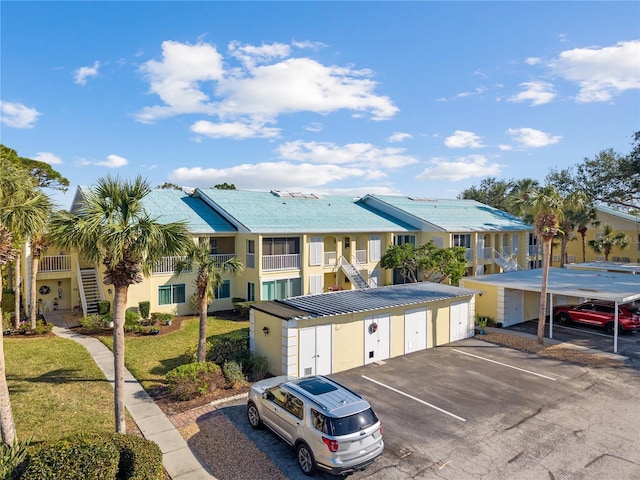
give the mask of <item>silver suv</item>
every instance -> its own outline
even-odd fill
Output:
[[[254,383],[248,395],[247,414],[248,420],[252,427],[259,428],[264,424],[296,449],[298,463],[304,474],[311,475],[318,469],[337,475],[365,469],[381,455],[384,448],[381,423],[367,401],[351,390],[335,381],[323,376],[311,376],[299,378],[282,376],[271,378]]]

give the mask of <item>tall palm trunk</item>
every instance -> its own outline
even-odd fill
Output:
[[[37,315],[36,306],[36,286],[37,274],[39,266],[40,258],[40,252],[36,253],[35,248],[32,252],[32,260],[31,264],[29,281],[30,281],[29,309],[29,316],[31,323],[31,328],[34,329],[36,328]]]
[[[549,265],[550,259],[553,236],[543,236],[542,239],[543,254],[542,271],[542,279],[540,299],[538,320],[537,343],[542,344],[544,343],[544,339],[546,319],[547,296],[548,284]]]
[[[197,361],[202,362],[206,361],[206,344],[207,322],[207,314],[208,298],[206,293],[199,297],[199,337],[197,353]]]
[[[22,255],[18,254],[15,261],[14,280],[14,291],[15,295],[14,302],[14,326],[17,331],[19,329],[20,317],[21,298],[20,291],[21,291],[20,276],[21,267],[20,264]]]
[[[14,420],[12,412],[6,376],[4,350],[2,329],[0,327],[0,430],[2,441],[6,444],[13,445],[17,438],[16,433]],[[2,292],[2,273],[0,269],[0,292]],[[0,307],[0,318],[2,318],[2,311]]]
[[[114,362],[114,408],[116,432],[126,434],[125,408],[124,401],[124,393],[125,384],[124,380],[125,364],[124,326],[128,291],[128,286],[114,285],[113,315],[114,319],[113,344]]]

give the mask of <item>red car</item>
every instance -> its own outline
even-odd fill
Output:
[[[568,324],[572,322],[592,325],[604,327],[607,332],[611,334],[614,332],[614,313],[615,303],[606,301],[589,301],[578,305],[564,305],[554,307],[554,320],[561,324]],[[619,332],[635,332],[640,330],[640,309],[632,304],[623,304],[618,306]]]

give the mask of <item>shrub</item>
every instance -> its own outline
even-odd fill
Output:
[[[110,321],[109,317],[104,317],[100,315],[96,314],[91,314],[80,318],[79,322],[83,329],[88,333],[97,333],[101,331],[108,323]]]
[[[115,479],[118,470],[119,454],[118,448],[110,441],[105,441],[104,437],[84,435],[80,434],[72,437],[47,444],[41,448],[29,454],[25,471],[20,480],[92,480]]]
[[[5,312],[13,313],[14,309],[15,295],[13,291],[4,291],[2,295],[1,306],[2,311]]]
[[[17,477],[23,467],[24,467],[23,462],[27,455],[27,451],[30,441],[21,441],[23,442],[16,441],[12,446],[5,443],[0,443],[0,479],[9,479]]]
[[[225,381],[219,366],[211,362],[197,362],[179,366],[167,373],[166,378],[168,382],[169,392],[179,400],[183,401],[202,396],[209,392],[221,387],[225,386]]]
[[[207,349],[207,360],[218,364],[222,364],[226,361],[234,360],[239,363],[243,363],[248,360],[250,356],[248,332],[244,329],[232,332],[223,336],[216,337],[213,341],[210,349]]]
[[[147,319],[149,318],[150,306],[150,302],[148,301],[142,301],[138,303],[139,311],[139,313],[142,318],[143,319]]]
[[[4,332],[13,328],[12,321],[12,312],[8,312],[3,309],[2,312],[2,328]]]
[[[197,346],[189,346],[186,350],[184,354],[184,356],[186,359],[187,363],[192,363],[197,362]],[[208,353],[212,347],[212,343],[209,341],[207,341],[205,351]]]
[[[153,312],[150,315],[151,320],[155,320],[164,323],[170,320],[174,320],[175,315],[168,313]]]
[[[128,309],[125,313],[125,319],[124,330],[127,332],[136,332],[140,330],[141,326],[139,321],[140,317],[137,312]]]
[[[222,368],[223,373],[228,385],[232,388],[234,388],[248,384],[247,382],[242,369],[242,364],[232,360],[233,361],[225,361]]]
[[[107,300],[99,300],[97,303],[98,310],[98,314],[101,315],[105,315],[109,313],[110,311],[110,302]]]
[[[53,324],[47,324],[42,320],[37,320],[35,329],[33,329],[33,333],[38,335],[42,335],[51,332],[53,327]]]
[[[250,315],[250,310],[251,302],[241,301],[243,302],[234,302],[234,308],[238,311],[241,318],[245,320],[248,320]]]
[[[251,354],[249,360],[246,365],[247,373],[251,381],[257,381],[266,378],[269,373],[269,362],[266,356],[258,354]]]
[[[135,435],[119,434],[113,434],[112,439],[114,444],[119,451],[120,457],[118,471],[118,479],[127,480],[162,480],[162,452],[156,443],[141,437]]]

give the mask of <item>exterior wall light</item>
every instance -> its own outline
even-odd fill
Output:
[[[264,326],[262,330],[265,336],[267,336],[269,334],[270,330],[268,326]]]

